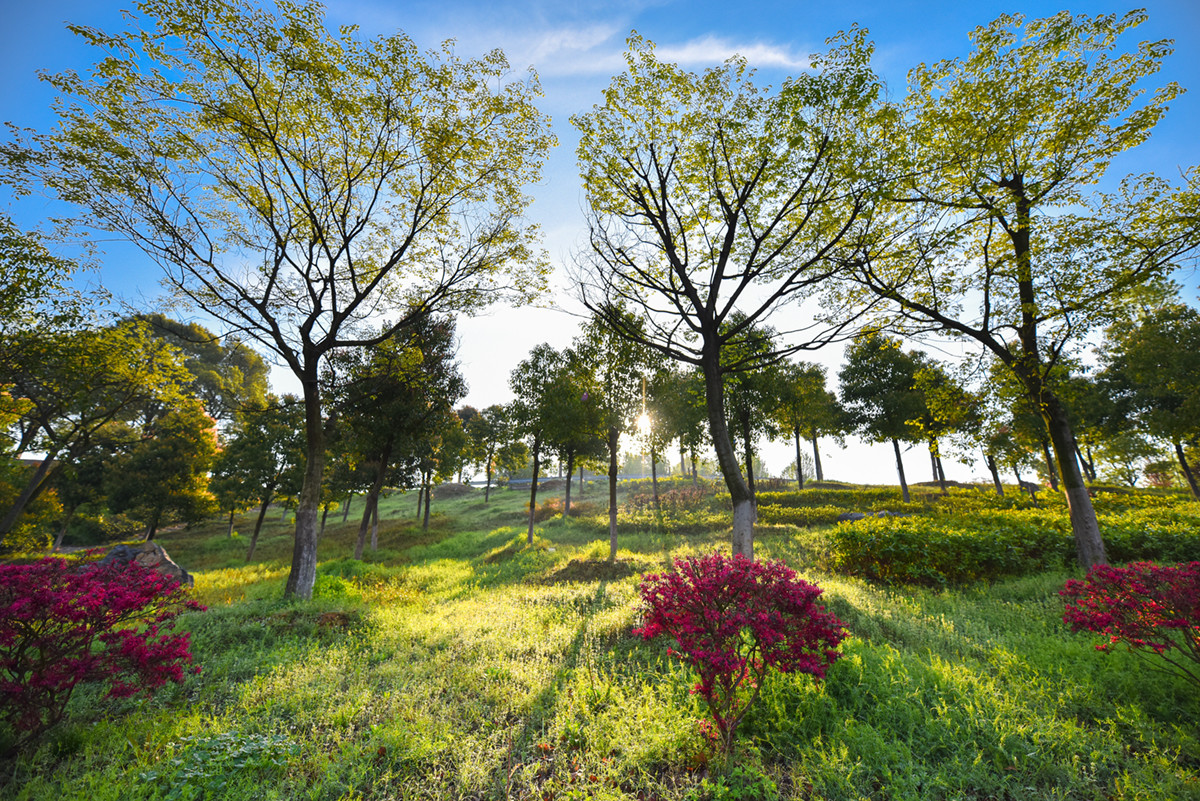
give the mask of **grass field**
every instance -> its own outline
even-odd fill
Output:
[[[161,534],[159,542],[196,576],[195,595],[210,611],[184,616],[202,672],[147,699],[112,702],[91,688],[76,692],[69,722],[52,731],[38,750],[1,765],[0,797],[19,799],[586,799],[1200,799],[1200,691],[1125,652],[1098,654],[1089,639],[1066,631],[1057,592],[1073,572],[1062,570],[942,590],[882,585],[816,570],[814,558],[825,529],[772,524],[756,529],[758,557],[782,559],[825,591],[825,600],[852,632],[826,681],[816,686],[809,677],[774,676],[742,728],[737,772],[719,774],[708,763],[690,672],[657,643],[635,638],[638,578],[679,556],[728,547],[726,529],[681,532],[636,514],[621,526],[619,560],[610,565],[604,516],[543,520],[532,548],[524,544],[525,495],[500,489],[486,505],[481,492],[435,503],[429,531],[415,524],[415,495],[394,495],[381,505],[380,550],[354,562],[355,508],[346,526],[335,512],[322,539],[316,598],[307,604],[280,601],[290,561],[291,525],[272,512],[251,565],[244,562],[251,515],[237,519],[238,537],[226,538],[224,522]],[[596,483],[582,499],[602,513],[603,489]]]

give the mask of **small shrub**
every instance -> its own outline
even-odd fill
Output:
[[[1170,667],[1162,668],[1181,676],[1200,686],[1200,561],[1168,567],[1140,561],[1125,568],[1096,565],[1083,580],[1069,580],[1060,594],[1067,601],[1063,619],[1073,632],[1088,631],[1103,635],[1106,639],[1095,647],[1106,652],[1121,643],[1138,655],[1156,654]]]
[[[677,645],[668,652],[691,664],[701,677],[693,690],[706,704],[725,758],[730,755],[737,726],[759,694],[764,677],[771,671],[806,673],[819,680],[838,655],[835,649],[846,634],[840,621],[816,602],[822,590],[800,579],[781,562],[753,562],[737,554],[731,559],[716,552],[709,556],[675,560],[673,572],[647,575],[642,582],[643,624],[633,632],[648,640],[661,635],[673,637]]]
[[[176,580],[133,563],[122,569],[114,565],[73,564],[61,559],[48,558],[28,565],[0,565],[0,717],[24,734],[13,747],[30,742],[63,718],[67,704],[76,686],[86,682],[109,683],[109,697],[123,698],[157,689],[169,681],[182,682],[185,664],[191,663],[188,634],[166,634],[181,611],[205,609],[187,598]]]

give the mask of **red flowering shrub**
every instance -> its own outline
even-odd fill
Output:
[[[675,639],[677,645],[668,652],[692,664],[701,678],[692,690],[705,700],[725,756],[730,753],[737,726],[758,696],[764,678],[770,670],[806,673],[819,680],[839,654],[834,650],[847,634],[839,620],[815,601],[823,590],[798,578],[781,562],[753,562],[739,555],[729,558],[717,552],[707,557],[676,559],[674,571],[646,576],[641,585],[644,612],[643,625],[633,631],[647,640],[665,634]]]
[[[1123,643],[1137,654],[1154,653],[1162,657],[1172,671],[1200,685],[1200,598],[1200,561],[1172,566],[1159,566],[1145,561],[1120,568],[1104,565],[1095,566],[1083,580],[1069,580],[1059,594],[1066,599],[1064,622],[1075,632],[1086,630],[1104,635],[1106,639],[1095,648],[1107,652],[1116,644]]]
[[[0,717],[24,736],[17,745],[30,741],[61,720],[75,687],[83,682],[109,682],[108,696],[122,698],[184,680],[184,665],[190,663],[189,635],[165,633],[184,609],[202,610],[206,607],[186,598],[175,579],[134,564],[124,568],[94,564],[75,565],[61,559],[48,558],[28,565],[0,565]]]

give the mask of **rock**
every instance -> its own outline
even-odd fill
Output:
[[[858,512],[845,512],[837,517],[836,522],[852,522],[864,519],[867,516]]]
[[[887,510],[880,510],[873,515],[874,517],[881,518],[890,517],[894,514]]]
[[[147,542],[134,546],[122,544],[116,546],[100,561],[101,565],[116,565],[122,568],[133,562],[177,579],[181,585],[190,588],[194,586],[194,578],[170,558],[164,548],[153,542]]]

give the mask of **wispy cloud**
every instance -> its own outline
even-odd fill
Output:
[[[661,45],[656,49],[660,58],[687,66],[707,66],[721,63],[737,55],[743,56],[751,67],[794,69],[804,70],[811,66],[808,54],[798,55],[790,49],[762,42],[739,42],[710,34],[679,45]]]

